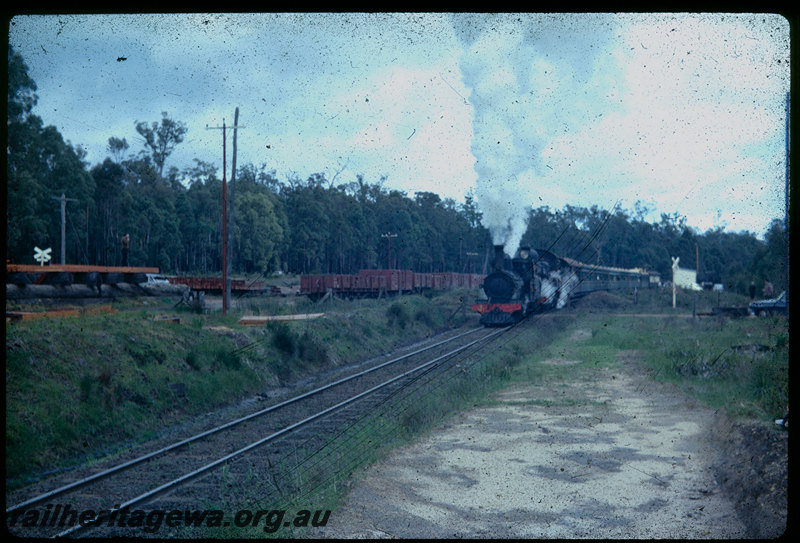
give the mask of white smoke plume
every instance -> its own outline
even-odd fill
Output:
[[[597,70],[594,60],[599,49],[597,28],[587,19],[564,20],[565,15],[545,14],[523,14],[477,15],[454,15],[454,27],[465,48],[460,61],[463,81],[470,90],[469,102],[473,107],[473,138],[471,146],[477,175],[476,200],[483,214],[483,223],[490,231],[495,245],[504,244],[506,253],[513,256],[525,231],[528,210],[535,201],[542,205],[537,193],[548,183],[557,183],[558,175],[542,162],[541,153],[553,138],[588,120],[588,115],[597,113],[595,99],[613,94],[613,82]],[[587,36],[595,36],[593,44],[587,43]]]

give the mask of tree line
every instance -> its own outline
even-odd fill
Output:
[[[6,259],[14,263],[33,263],[33,246],[60,248],[61,216],[57,198],[63,193],[70,198],[66,215],[66,259],[68,263],[120,265],[122,235],[130,234],[130,265],[155,266],[170,274],[216,274],[222,270],[221,179],[215,166],[197,159],[183,171],[167,165],[170,154],[182,143],[188,128],[164,112],[157,122],[134,122],[137,133],[142,137],[143,149],[133,152],[126,140],[109,135],[106,157],[101,164],[89,165],[81,148],[64,141],[60,133],[35,114],[36,87],[22,58],[9,47],[9,68]],[[281,179],[266,165],[243,164],[230,182],[235,220],[230,233],[233,274],[312,273],[357,273],[358,269],[391,267],[426,272],[484,272],[491,253],[491,236],[481,223],[481,212],[470,194],[462,204],[427,191],[411,195],[384,187],[385,179],[370,181],[361,176],[345,183],[319,174]],[[680,257],[680,266],[699,270],[698,280],[724,283],[727,288],[744,293],[751,281],[771,280],[777,289],[785,288],[787,275],[786,226],[776,219],[762,241],[753,233],[732,233],[717,229],[701,233],[689,227],[679,214],[662,214],[659,223],[645,220],[648,210],[639,203],[633,211],[567,206],[559,211],[544,207],[529,210],[527,230],[521,243],[589,263],[626,268],[638,267],[656,271],[667,279],[671,272],[671,257]]]

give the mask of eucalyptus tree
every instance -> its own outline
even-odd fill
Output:
[[[9,123],[18,123],[24,121],[27,116],[31,113],[38,100],[36,93],[37,87],[35,81],[28,75],[28,67],[21,55],[15,52],[13,46],[9,45],[8,52],[8,119]]]
[[[326,245],[329,234],[329,216],[324,178],[318,175],[309,177],[306,181],[290,180],[290,186],[281,191],[281,198],[286,214],[289,230],[289,242],[285,259],[291,271],[298,273],[320,273],[328,270],[325,258]]]
[[[121,163],[130,147],[126,139],[114,137],[113,136],[108,139],[107,150],[114,162]]]
[[[112,266],[120,262],[120,240],[124,234],[122,221],[131,207],[131,194],[125,190],[125,171],[122,165],[106,157],[103,163],[95,165],[90,171],[95,184],[95,191],[93,197],[95,210],[91,224],[91,261],[96,264]]]
[[[164,165],[167,159],[172,153],[178,144],[182,143],[188,130],[185,123],[171,119],[167,112],[162,112],[162,118],[160,123],[154,122],[148,125],[148,123],[143,121],[137,121],[135,125],[136,131],[143,137],[145,146],[150,152],[152,160],[156,167],[159,178],[163,176]]]
[[[68,262],[88,263],[88,219],[92,212],[94,184],[85,167],[83,150],[66,142],[54,126],[45,126],[41,118],[32,112],[37,103],[36,86],[23,59],[9,45],[8,56],[8,74],[7,205],[6,259],[16,262],[32,262],[33,247],[60,247],[62,218],[59,204],[55,199],[63,194],[73,200],[66,207],[64,222],[66,229],[66,256]]]
[[[237,197],[234,203],[236,220],[233,229],[233,271],[265,274],[280,269],[281,258],[279,252],[284,245],[285,223],[282,219],[282,211],[275,190],[276,186],[274,177],[262,168],[261,172],[251,165],[245,165],[238,171],[236,182]]]
[[[195,164],[182,172],[188,186],[184,194],[176,199],[176,207],[181,235],[183,255],[182,260],[185,269],[204,274],[220,270],[221,234],[221,198],[222,184],[217,175],[217,168],[211,164],[195,159]]]

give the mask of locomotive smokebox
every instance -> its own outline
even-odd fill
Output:
[[[504,267],[504,245],[494,245],[494,270],[502,270]]]

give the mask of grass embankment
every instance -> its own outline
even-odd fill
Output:
[[[612,317],[606,319],[596,318],[586,322],[592,329],[593,338],[586,349],[637,350],[636,359],[648,369],[653,379],[673,383],[686,393],[712,408],[720,409],[730,417],[771,421],[782,416],[788,401],[788,354],[789,342],[787,319],[781,317],[726,319],[700,319],[696,321],[674,318],[665,319],[618,317]]]
[[[152,437],[161,428],[259,392],[267,392],[314,373],[384,353],[401,344],[412,342],[466,321],[477,323],[476,316],[459,312],[461,292],[432,297],[408,296],[396,299],[344,301],[334,300],[319,306],[303,298],[254,298],[239,300],[224,318],[218,310],[203,315],[179,310],[136,309],[129,300],[119,304],[124,310],[114,313],[38,319],[6,324],[6,463],[7,487],[13,487],[45,470],[63,467],[107,454]],[[240,326],[235,323],[242,315],[322,312],[327,316],[314,320],[271,323],[265,326]],[[163,315],[180,317],[180,323],[157,319]],[[174,299],[159,302],[168,308]]]
[[[336,509],[354,474],[390,452],[392,448],[422,436],[452,414],[472,406],[492,404],[492,393],[509,386],[530,384],[551,387],[596,378],[599,368],[618,369],[629,363],[640,364],[653,379],[670,382],[703,403],[735,419],[757,420],[766,425],[782,414],[788,399],[788,324],[785,318],[690,318],[693,305],[698,312],[709,312],[714,305],[746,305],[746,300],[731,294],[701,293],[681,296],[673,309],[671,295],[662,291],[641,292],[635,305],[630,294],[596,293],[580,301],[577,308],[544,315],[536,315],[501,339],[499,343],[451,372],[437,376],[357,423],[348,425],[321,451],[287,460],[287,469],[298,486],[286,508],[307,506],[313,502],[315,508]],[[268,482],[260,490],[257,485],[241,490],[237,506],[259,504],[258,495],[267,496]],[[590,405],[594,398],[564,398],[568,405]],[[528,403],[555,402],[531,397]],[[261,504],[268,507],[276,501],[268,500]],[[253,527],[253,534],[262,533],[260,527]],[[290,534],[303,537],[303,529]]]
[[[634,306],[629,295],[594,293],[579,305],[574,323],[545,349],[538,351],[520,370],[528,373],[518,376],[523,380],[527,374],[554,379],[563,378],[564,368],[557,365],[541,365],[542,361],[559,358],[575,362],[568,366],[571,375],[580,376],[581,371],[599,367],[618,367],[625,361],[634,361],[644,367],[653,379],[671,383],[699,401],[732,417],[771,421],[783,415],[788,399],[789,332],[787,319],[779,316],[734,318],[714,317],[691,318],[693,293],[685,293],[674,310],[671,305],[671,294],[663,291],[640,292],[639,303]],[[696,301],[697,313],[710,312],[713,306],[721,305],[744,306],[748,300],[735,294],[700,292]]]

